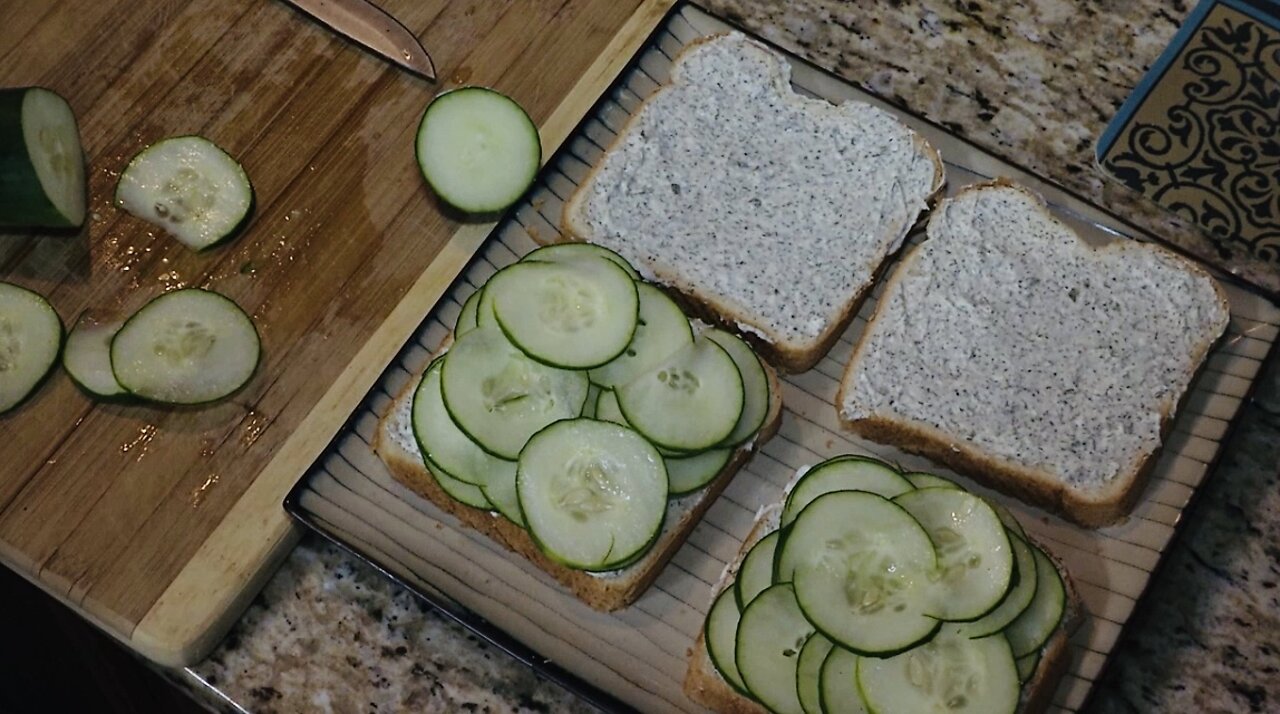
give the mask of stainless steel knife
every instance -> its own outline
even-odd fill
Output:
[[[391,15],[367,0],[285,0],[295,7],[341,34],[375,52],[402,67],[431,80],[437,79],[434,64],[425,49],[415,35]]]

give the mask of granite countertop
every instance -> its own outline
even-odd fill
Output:
[[[1203,254],[1208,243],[1176,221],[1104,179],[1094,165],[1093,142],[1143,72],[1164,47],[1192,6],[1180,0],[1133,0],[1128,2],[883,0],[874,4],[832,0],[705,0],[708,8],[983,145],[1108,207],[1123,217]],[[217,651],[199,666],[166,674],[218,710],[254,712],[335,711],[585,711],[588,707],[433,611],[370,568],[312,535],[303,540]],[[1280,707],[1280,372],[1272,363],[1218,471],[1212,476],[1125,637],[1096,698],[1101,712],[1271,711]]]

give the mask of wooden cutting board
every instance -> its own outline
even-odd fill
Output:
[[[0,418],[0,559],[128,645],[163,665],[190,664],[213,646],[297,537],[280,500],[326,444],[488,233],[489,225],[459,224],[444,215],[425,187],[414,161],[413,140],[419,114],[436,91],[461,84],[490,85],[518,99],[541,128],[545,156],[552,153],[655,26],[671,3],[663,0],[386,0],[380,3],[422,38],[441,74],[437,85],[398,72],[277,0],[61,0],[0,4],[0,86],[45,85],[65,95],[77,113],[89,165],[91,219],[80,235],[0,234],[0,278],[45,294],[69,325],[82,310],[128,311],[169,288],[206,286],[231,296],[252,315],[263,337],[263,365],[249,386],[222,404],[190,409],[94,403],[59,370],[23,408]],[[110,204],[118,173],[140,148],[163,137],[193,133],[209,137],[242,161],[257,191],[257,212],[248,232],[226,247],[197,255]]]

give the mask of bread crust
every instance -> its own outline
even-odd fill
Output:
[[[827,354],[859,311],[866,298],[880,279],[899,249],[885,255],[873,270],[870,279],[849,297],[841,310],[812,341],[802,345],[788,344],[771,335],[765,339],[753,329],[769,335],[770,330],[760,325],[756,316],[740,312],[675,275],[656,271],[655,280],[665,286],[688,312],[738,335],[750,343],[757,353],[784,373],[794,374],[811,369]],[[582,218],[587,190],[594,182],[604,163],[603,157],[588,173],[564,206],[560,228],[562,234],[544,242],[573,241],[589,242],[590,232]],[[925,156],[935,165],[932,191],[926,199],[927,206],[913,223],[905,227],[901,235],[894,237],[900,241],[923,223],[938,201],[945,187],[945,168],[940,154],[923,136],[911,131],[913,141],[921,155]],[[627,136],[649,102],[669,88],[669,84],[658,88],[628,119],[606,151],[605,156],[613,152]],[[714,41],[730,33],[720,33],[691,41],[673,60],[673,65],[679,65],[686,55],[702,44]],[[773,50],[753,39],[747,40],[775,54]],[[535,236],[542,244],[544,236]]]
[[[1102,527],[1122,520],[1133,510],[1157,462],[1177,411],[1186,403],[1195,374],[1183,393],[1161,410],[1160,443],[1153,451],[1140,455],[1104,487],[1086,491],[1072,488],[1054,475],[989,454],[972,444],[953,437],[931,425],[905,417],[873,415],[862,419],[847,419],[842,410],[852,377],[869,344],[867,339],[885,306],[883,301],[873,314],[846,367],[836,398],[836,407],[840,421],[848,429],[869,440],[891,445],[928,457],[978,481],[1087,527]],[[961,193],[995,187],[1016,189],[1036,199],[1039,209],[1052,219],[1042,197],[1005,177],[966,187]],[[923,245],[912,248],[886,284],[885,295],[893,290],[920,254]],[[1198,266],[1171,251],[1166,251],[1189,270],[1210,278],[1220,305],[1229,312],[1226,295],[1221,286]],[[1197,374],[1203,369],[1209,352],[1220,339],[1220,335],[1202,343],[1190,358]],[[1117,242],[1097,250],[1119,250],[1129,243]]]
[[[770,389],[770,405],[763,425],[753,440],[737,448],[724,468],[697,496],[697,502],[674,523],[665,523],[655,543],[639,560],[623,568],[621,574],[605,577],[594,576],[584,571],[569,568],[552,560],[544,554],[526,531],[500,515],[458,502],[442,490],[417,454],[409,454],[387,436],[395,409],[394,405],[381,420],[372,447],[397,481],[467,526],[480,532],[529,561],[552,577],[590,607],[605,612],[617,610],[630,605],[649,587],[736,473],[779,428],[782,408],[780,384],[775,372],[766,365],[765,369]],[[420,380],[416,378],[409,380],[394,402],[410,399]]]

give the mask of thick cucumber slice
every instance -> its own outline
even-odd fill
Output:
[[[639,304],[636,286],[623,269],[609,261],[594,260],[571,263],[518,263],[496,274],[486,286],[485,292],[492,295],[494,314],[510,341],[531,357],[548,364],[567,369],[586,369],[603,365],[623,353],[636,331]]]
[[[1007,643],[1002,636],[973,640],[951,631],[942,631],[935,639],[916,648],[889,658],[859,658],[857,675],[859,687],[868,709],[873,712],[896,712],[998,714],[1014,714],[1019,703],[1020,687],[1015,661]]]
[[[933,474],[921,472],[905,473],[904,476],[916,489],[933,488],[945,488],[960,489],[961,487],[953,481]]]
[[[789,528],[780,545],[779,576],[790,572],[800,606],[808,618],[827,638],[859,654],[883,655],[904,650],[932,636],[940,624],[926,614],[935,591],[929,576],[938,568],[934,547],[923,527],[902,507],[876,494],[858,491],[841,491],[826,494],[813,501]]]
[[[33,292],[9,283],[0,282],[0,414],[13,409],[35,391],[57,361],[62,344],[64,331],[60,318],[45,298]]]
[[[820,689],[822,710],[823,714],[868,714],[857,684],[857,667],[860,656],[844,648],[834,647],[829,653],[822,666],[820,673]]]
[[[476,445],[453,421],[444,405],[441,387],[441,372],[448,355],[433,361],[425,373],[414,395],[411,416],[413,431],[421,451],[430,461],[452,478],[483,488],[488,486],[490,478],[501,480],[505,478],[514,483],[516,467],[515,461],[499,459]]]
[[[424,462],[431,476],[447,495],[465,505],[482,510],[493,510],[493,506],[488,500],[482,489],[477,486],[450,477],[441,469],[424,456]]]
[[[441,200],[465,213],[478,214],[497,213],[514,204],[532,184],[541,165],[542,153],[537,127],[518,103],[494,90],[480,87],[464,87],[440,94],[427,106],[419,125],[416,141],[416,153],[419,166],[426,181]]]
[[[643,437],[626,427],[590,419],[576,419],[557,422],[537,433],[520,454],[517,476],[517,492],[530,534],[546,555],[573,569],[604,570],[615,568],[647,549],[660,532],[666,509],[668,483],[661,456]]]
[[[85,163],[75,116],[67,102],[54,92],[41,87],[0,90],[0,226],[16,226],[69,228],[82,226],[86,213],[86,196]]]
[[[693,342],[693,333],[689,321],[677,305],[661,290],[645,283],[636,283],[639,300],[639,313],[635,335],[625,350],[615,358],[606,364],[591,370],[590,377],[593,383],[610,388],[621,386],[635,379],[665,359]],[[583,244],[557,244],[562,245],[587,245]]]
[[[1036,567],[1037,585],[1035,595],[1027,609],[1003,631],[1015,656],[1022,657],[1039,650],[1050,638],[1061,622],[1065,609],[1065,588],[1060,575],[1051,560],[1038,547],[1032,546]]]
[[[628,427],[633,428],[628,422],[619,407],[615,390],[609,389],[601,389],[595,405],[595,418]],[[691,458],[696,455],[701,455],[697,452],[689,452],[671,449],[655,444],[659,452],[664,458],[679,459]],[[686,485],[682,480],[681,486]],[[673,488],[677,485],[673,483]]]
[[[1035,673],[1041,658],[1041,651],[1036,651],[1015,660],[1020,683],[1027,683]]]
[[[574,262],[586,259],[595,259],[602,258],[612,262],[623,268],[633,280],[637,281],[641,279],[637,271],[619,254],[603,246],[584,242],[564,242],[543,246],[525,255],[521,260],[529,262]]]
[[[684,451],[697,451],[716,446],[730,435],[738,421],[744,405],[743,381],[737,367],[724,349],[709,339],[699,337],[692,344],[660,362],[657,366],[617,390],[618,404],[628,423],[657,445]]]
[[[254,204],[254,193],[249,178],[239,163],[213,142],[198,136],[181,136],[160,141],[146,148],[133,158],[120,177],[115,198],[117,205],[132,214],[163,229],[189,248],[200,251],[234,237],[247,223]]]
[[[723,678],[736,690],[750,697],[736,665],[736,638],[741,613],[734,595],[732,588],[724,588],[717,597],[708,614],[705,625],[704,638],[711,661]]]
[[[833,643],[821,634],[816,632],[809,637],[801,650],[797,664],[796,683],[797,692],[801,707],[805,714],[822,714],[820,683],[822,666],[833,647]]]
[[[989,636],[1001,631],[1028,608],[1037,590],[1036,560],[1030,546],[1021,538],[1009,531],[1008,535],[1014,557],[1015,567],[1012,587],[1001,603],[984,617],[960,627],[960,631],[966,636],[973,638]]]
[[[711,329],[703,333],[706,337],[722,347],[726,351],[737,366],[744,385],[744,403],[741,415],[732,433],[724,440],[723,445],[728,446],[740,444],[753,438],[763,425],[769,409],[770,401],[769,381],[761,361],[752,349],[742,340],[736,336],[719,329]]]
[[[464,302],[454,328],[454,335],[455,339],[473,329],[477,326],[477,308],[482,294],[482,290],[475,290]]]
[[[104,398],[117,397],[127,392],[117,381],[112,370],[110,355],[110,345],[123,322],[98,322],[82,316],[68,336],[62,355],[63,366],[77,386],[93,396]]]
[[[740,610],[744,609],[762,592],[772,585],[772,566],[776,547],[779,541],[779,533],[774,531],[761,539],[753,546],[744,559],[738,573],[734,587]]]
[[[481,326],[459,338],[450,351],[442,371],[442,390],[446,408],[456,424],[482,448],[499,457],[510,460],[516,459],[531,436],[555,421],[577,417],[581,412],[589,389],[585,373],[554,368],[532,360],[511,344],[498,328]]]
[[[797,604],[794,590],[790,584],[779,584],[771,587],[758,595],[743,611],[737,631],[736,663],[747,690],[771,711],[780,714],[803,714],[796,686],[796,675],[800,650],[815,630]]]
[[[786,500],[781,518],[782,527],[790,525],[807,505],[820,496],[830,492],[848,490],[866,491],[889,499],[912,490],[912,485],[892,467],[872,458],[857,456],[842,456],[822,463],[810,469],[796,482]]]
[[[707,485],[721,472],[729,461],[733,453],[732,449],[723,448],[709,450],[695,455],[680,457],[664,455],[670,486],[670,495],[677,496],[695,491]]]
[[[226,397],[244,386],[255,372],[260,356],[259,336],[251,319],[236,303],[221,294],[201,289],[183,289],[164,294],[145,305],[126,321],[112,341],[110,353],[113,372],[119,384],[136,396],[153,401],[174,404],[199,404]]]
[[[992,508],[980,497],[957,489],[935,488],[914,490],[896,497],[894,501],[912,515],[927,531],[938,553],[938,568],[931,578],[936,588],[936,594],[927,614],[942,620],[967,621],[980,618],[995,609],[1010,590],[1014,564],[1007,531]]]

